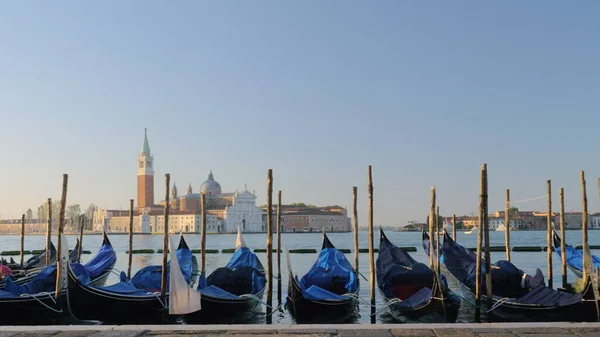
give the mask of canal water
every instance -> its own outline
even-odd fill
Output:
[[[519,268],[529,274],[534,274],[537,267],[547,276],[547,252],[511,252],[511,261]],[[282,249],[314,248],[319,252],[322,242],[322,233],[282,233]],[[428,258],[421,246],[421,232],[399,232],[387,231],[386,235],[397,246],[412,246],[417,248],[417,252],[410,253],[416,260],[428,264]],[[117,253],[118,258],[115,268],[117,272],[110,276],[106,285],[118,282],[118,272],[127,270],[128,235],[108,235]],[[511,246],[546,246],[546,231],[522,231],[511,233]],[[369,289],[369,282],[361,277],[360,304],[360,314],[355,323],[370,324]],[[290,254],[290,259],[294,274],[301,277],[315,261],[317,254]],[[206,245],[208,249],[226,249],[235,247],[236,234],[212,234],[207,236]],[[162,248],[162,235],[135,235],[133,242],[134,249],[152,249],[157,250]],[[145,265],[161,264],[162,254],[133,254],[132,274]],[[92,254],[83,254],[82,259],[85,264],[99,249],[102,241],[102,235],[85,235],[83,245],[85,250],[90,250]],[[226,264],[233,255],[228,253],[208,254],[206,262],[207,274],[213,270]],[[353,233],[329,233],[329,238],[337,248],[353,249]],[[20,250],[20,240],[18,235],[5,235],[0,238],[0,251]],[[251,249],[266,248],[266,234],[244,234],[245,243]],[[44,235],[30,235],[25,237],[25,250],[43,249],[45,239]],[[463,300],[458,322],[473,322],[474,309],[472,305]],[[468,248],[476,247],[477,235],[458,232],[457,242]],[[281,278],[284,301],[287,293],[288,267],[284,253],[281,257]],[[554,287],[560,286],[561,280],[560,258],[553,252],[553,279]],[[284,310],[273,313],[273,324],[287,324],[294,323],[288,312]],[[359,258],[359,271],[367,280],[369,276],[369,259],[367,253],[360,253]],[[581,231],[566,231],[567,243],[576,246],[581,244]],[[183,235],[191,249],[200,249],[200,235],[196,234]],[[504,245],[504,232],[490,232],[490,245],[495,246]],[[589,244],[600,245],[600,231],[589,231]],[[359,234],[359,248],[368,248],[368,233],[362,230]],[[390,323],[394,321],[383,312],[377,315],[376,323]],[[506,258],[504,252],[491,252],[492,261]],[[451,287],[462,295],[453,277],[447,274]],[[273,293],[273,304],[277,307],[277,280],[274,280]],[[376,303],[378,312],[384,303],[376,289]],[[75,235],[67,235],[68,244],[71,249],[77,240]],[[257,252],[258,257],[266,267],[266,254]],[[576,279],[575,275],[568,269],[567,274],[570,283]],[[375,233],[374,248],[379,246],[378,229]],[[273,257],[274,276],[277,272],[276,253]],[[354,256],[351,252],[345,255],[353,265]],[[276,239],[274,235],[272,247],[276,247]],[[600,255],[600,251],[592,251],[593,254]],[[256,322],[263,323],[264,317]],[[56,237],[52,238],[56,246]]]

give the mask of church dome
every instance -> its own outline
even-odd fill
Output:
[[[220,184],[216,181],[215,181],[213,176],[212,169],[208,175],[208,179],[203,183],[202,184],[200,188],[200,193],[204,194],[213,195],[217,195],[221,194],[221,188]]]

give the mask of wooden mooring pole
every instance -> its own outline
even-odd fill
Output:
[[[440,225],[444,226],[443,225],[443,222],[440,216],[439,206],[436,206],[436,213],[435,234],[435,246],[434,250],[436,258],[435,260],[435,264],[436,268],[435,271],[437,274],[439,278],[440,275],[440,257],[439,253],[440,253],[439,249],[440,247],[439,243]],[[431,243],[430,245],[430,250],[432,249]]]
[[[52,223],[52,199],[48,197],[47,202],[47,222],[46,243],[46,252],[45,256],[46,260],[46,266],[49,266],[51,262],[51,245]]]
[[[128,248],[129,246],[128,253],[128,257],[127,278],[131,279],[132,256],[133,244],[133,217],[134,199],[130,199],[129,216],[129,227]]]
[[[281,214],[282,194],[280,189],[278,192],[277,216],[276,222],[277,224],[277,228],[276,232],[277,240],[277,287],[278,305],[280,306],[282,302],[282,291],[281,268]]]
[[[24,262],[24,246],[25,226],[25,214],[22,214],[21,225],[20,247],[20,265],[23,266]]]
[[[453,239],[456,243],[456,216],[454,213],[452,216],[453,235]]]
[[[565,227],[564,204],[564,188],[560,188],[559,193],[560,215],[560,228],[561,242],[560,246],[561,258],[561,266],[562,282],[562,286],[565,290],[568,286],[567,277],[566,255],[565,252],[566,239],[565,234]]]
[[[272,169],[268,169],[267,180],[267,224],[266,232],[267,230],[266,251],[267,269],[266,300],[267,304],[266,309],[266,319],[268,325],[272,323],[272,283],[273,277],[272,278],[273,271],[272,264],[272,192],[273,184]]]
[[[506,260],[510,261],[511,258],[510,253],[510,198],[510,190],[506,188],[505,197],[505,238]]]
[[[66,204],[67,193],[68,175],[63,173],[62,196],[60,203],[60,208],[58,228],[58,237],[56,257],[57,268],[56,271],[56,288],[55,297],[57,303],[61,303],[60,298],[62,292],[63,284],[62,286],[63,271],[61,267],[62,254],[62,238],[64,227],[64,223]],[[69,261],[68,260],[68,256],[64,257]]]
[[[585,175],[584,171],[581,171],[580,174],[582,193],[582,208],[583,206],[582,213],[582,245],[585,246],[588,242],[588,221],[587,210],[588,212],[587,203],[587,197],[586,186]],[[588,277],[587,273],[587,269],[585,267],[585,261],[584,259],[583,278],[584,282],[586,282]]]
[[[161,299],[162,303],[166,303],[166,288],[168,276],[167,271],[167,265],[169,245],[168,243],[169,239],[168,237],[169,233],[169,226],[168,222],[169,218],[169,213],[170,205],[169,207],[170,187],[170,174],[166,172],[165,177],[165,199],[164,216],[163,245],[162,268],[161,291]],[[162,311],[167,315],[168,311]]]
[[[201,277],[205,277],[206,255],[206,214],[207,216],[206,209],[206,202],[205,193],[201,193],[200,197],[201,219]]]
[[[483,234],[484,207],[484,187],[484,174],[485,166],[481,169],[480,176],[480,192],[478,226],[478,234],[476,252],[476,271],[475,294],[475,322],[480,324],[481,320],[481,308],[480,310],[481,302],[481,261]]]
[[[547,248],[548,282],[548,287],[552,289],[553,287],[553,279],[552,272],[553,274],[552,263],[552,255],[553,251],[552,238],[552,203],[551,184],[551,180],[547,180]]]
[[[434,255],[434,236],[435,216],[436,192],[435,187],[431,187],[430,206],[430,213],[428,219],[429,234],[430,238],[429,251],[430,268],[436,271],[434,262],[435,260]]]
[[[483,221],[485,250],[486,284],[486,296],[487,306],[488,310],[492,308],[492,289],[491,266],[490,246],[489,227],[488,202],[488,177],[487,164],[483,164],[484,178],[484,188],[483,203],[484,207],[483,214]],[[490,315],[486,315],[489,323],[491,320]]]
[[[358,222],[357,199],[357,188],[355,185],[353,188],[353,222],[354,254],[354,268],[356,273],[359,274],[359,250],[358,243],[359,245],[358,238]]]
[[[81,216],[80,227],[79,243],[77,255],[77,259],[78,263],[81,263],[81,257],[83,250],[83,235],[85,223],[85,214],[82,214]]]
[[[373,232],[374,228],[373,217],[373,191],[372,172],[372,168],[370,164],[368,167],[368,208],[369,206],[368,215],[369,245],[369,261],[370,275],[369,279],[370,283],[371,316],[371,324],[375,324],[376,320],[375,314],[376,310],[375,291],[375,270]]]

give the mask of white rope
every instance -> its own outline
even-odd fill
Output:
[[[488,313],[494,310],[498,307],[502,305],[505,302],[511,299],[509,298],[503,297],[496,301],[496,303],[490,309],[485,312]]]
[[[31,297],[37,301],[43,306],[52,311],[56,313],[62,313],[62,310],[58,310],[46,304],[36,296],[39,295],[45,295],[49,297],[55,305],[56,303],[56,302],[54,298],[51,294],[46,292],[43,292],[35,295],[25,294],[21,294],[20,297],[27,298]]]
[[[370,315],[371,316],[377,316],[393,304],[402,302],[402,300],[395,298],[385,304],[381,309]]]
[[[162,301],[160,297],[161,293],[159,292],[150,292],[147,294],[152,295],[153,295],[158,299],[159,303],[163,306],[163,309],[167,309],[168,308],[166,304],[162,302]]]
[[[511,204],[525,202],[535,200],[547,198],[547,197],[545,194],[544,196],[534,197],[535,198],[526,199],[515,201],[510,201]]]
[[[238,296],[241,298],[251,298],[264,305],[267,307],[272,309],[272,306],[268,305],[267,303],[263,301],[258,297],[252,294],[243,294]]]
[[[285,304],[282,304],[280,305],[276,308],[272,310],[270,314],[266,314],[265,317],[271,316],[272,315],[281,309],[284,305]]]

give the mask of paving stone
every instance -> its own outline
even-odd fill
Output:
[[[86,330],[76,331],[72,330],[74,331],[63,331],[53,336],[56,337],[86,337],[91,335],[97,332],[99,332],[99,330]]]
[[[53,336],[59,333],[59,331],[45,331],[42,330],[38,331],[20,332],[17,334],[13,336],[17,337],[15,336],[22,337],[40,337]]]
[[[89,335],[89,337],[135,337],[140,336],[144,334],[144,331],[142,330],[137,331],[133,330],[121,330],[117,331],[113,330],[109,330],[107,331],[100,331],[96,333]]]
[[[433,330],[429,329],[392,329],[391,332],[394,337],[437,337]]]
[[[509,330],[516,334],[522,335],[541,334],[563,334],[572,335],[572,332],[568,330],[560,328],[553,327],[547,328],[539,327],[535,328],[533,327],[531,328],[509,328]]]
[[[508,330],[503,328],[489,327],[475,327],[470,329],[477,334],[482,333],[506,333],[513,334]]]
[[[575,334],[575,335],[583,337],[600,337],[600,328],[569,328],[571,329],[567,329]]]
[[[294,335],[294,337],[299,334],[308,335],[312,335],[316,334],[321,335],[337,335],[339,330],[335,329],[331,329],[311,328],[306,328],[304,329],[279,329],[278,332],[281,335]]]
[[[435,334],[440,337],[473,337],[477,336],[475,332],[474,332],[470,329],[463,329],[455,328],[457,329],[449,328],[443,328],[441,329],[434,329]]]
[[[193,335],[212,334],[217,335],[222,334],[226,334],[229,332],[226,330],[205,330],[199,329],[197,330],[169,330],[159,331],[161,330],[153,331],[149,331],[142,335],[145,336],[160,336],[183,335],[189,337]]]
[[[209,334],[201,333],[186,333],[185,336],[190,337],[196,337],[215,336],[224,336],[221,334],[211,334],[207,332]],[[156,334],[152,336],[163,337],[172,337],[181,336],[182,334],[175,333],[173,332],[174,333],[164,334]],[[147,335],[142,335],[145,336]]]
[[[389,329],[338,329],[338,336],[341,337],[393,337]]]
[[[276,336],[284,336],[303,337],[330,337],[333,335],[327,334],[294,334],[290,335],[275,335]],[[236,337],[273,337],[274,335],[275,334],[235,334]],[[207,337],[221,337],[224,335],[220,334],[212,334],[208,333],[210,334],[204,334],[198,335],[196,336]],[[175,337],[175,335],[172,336]]]
[[[0,331],[0,337],[11,337],[17,334],[19,332],[17,331]]]
[[[548,334],[543,334],[544,337],[577,337],[577,335],[569,333],[558,334],[550,333]],[[528,337],[541,336],[538,334],[520,334],[517,336],[524,337]]]
[[[278,333],[278,331],[274,329],[255,329],[257,330],[251,329],[253,330],[235,330],[223,331],[228,335],[235,335],[238,337],[237,335],[241,334],[254,335],[260,334],[265,335],[273,335]],[[218,332],[212,331],[208,332],[208,331],[204,333],[218,334],[216,333]]]
[[[477,332],[477,336],[482,337],[516,337],[519,335],[516,335],[510,332],[497,332],[499,333],[493,332]]]

